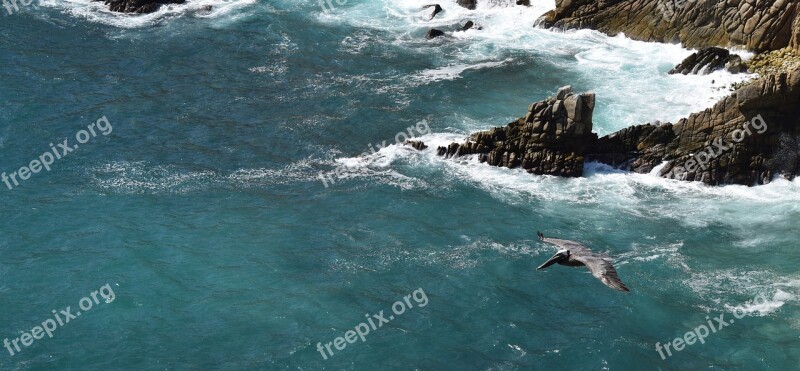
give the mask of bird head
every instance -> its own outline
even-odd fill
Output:
[[[541,270],[561,261],[569,259],[570,255],[570,251],[565,249],[559,251],[548,260],[537,268],[537,270]]]

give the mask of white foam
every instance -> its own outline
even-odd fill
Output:
[[[731,311],[739,311],[749,315],[765,316],[776,311],[784,305],[788,301],[792,301],[796,299],[795,295],[786,292],[779,289],[773,295],[771,300],[763,293],[758,295],[755,299],[749,300],[746,303],[735,306],[727,305],[727,309]]]
[[[472,64],[455,64],[437,68],[420,71],[416,75],[412,75],[411,78],[418,81],[422,84],[426,84],[443,80],[453,80],[461,77],[461,76],[464,71],[498,67],[513,61],[512,57],[505,60],[497,62],[484,62]]]
[[[786,216],[800,211],[800,178],[793,181],[778,178],[770,184],[757,187],[750,187],[734,185],[717,187],[707,186],[698,182],[686,182],[661,178],[655,175],[631,173],[613,169],[605,165],[590,163],[586,164],[584,177],[578,178],[532,175],[521,169],[508,169],[479,163],[477,156],[468,156],[446,159],[436,155],[436,148],[455,142],[463,142],[466,138],[463,134],[447,133],[433,133],[416,138],[425,142],[428,148],[422,151],[416,151],[407,146],[397,145],[388,146],[372,156],[340,159],[342,164],[385,170],[393,169],[399,172],[403,167],[398,164],[407,164],[430,169],[460,182],[471,184],[487,192],[502,201],[513,204],[526,204],[533,200],[539,200],[554,204],[593,205],[599,207],[587,210],[601,209],[653,220],[671,219],[688,227],[703,227],[713,224],[727,225],[743,231],[749,230],[754,224],[765,223],[780,225],[788,223]],[[753,213],[746,211],[755,208],[767,211],[762,213]]]
[[[255,187],[267,187],[273,185],[295,184],[301,182],[308,182],[319,181],[315,172],[315,161],[309,160],[302,160],[277,169],[261,168],[245,168],[236,170],[226,174],[208,170],[194,171],[189,171],[170,165],[152,165],[144,161],[126,161],[106,163],[89,169],[88,176],[96,187],[106,192],[126,194],[154,194],[173,193],[182,194],[207,190],[213,187],[240,189]]]
[[[552,0],[534,2],[532,7],[482,4],[473,12],[457,5],[452,1],[440,2],[445,11],[428,21],[430,11],[421,9],[429,0],[411,0],[401,2],[377,1],[351,4],[327,13],[319,12],[319,22],[334,24],[348,23],[357,29],[380,29],[387,35],[370,41],[403,48],[405,53],[431,53],[432,47],[440,60],[437,66],[422,69],[401,80],[412,86],[462,77],[465,71],[505,67],[519,55],[549,64],[551,69],[572,71],[579,75],[571,81],[559,81],[553,86],[572,84],[577,91],[592,90],[598,95],[598,107],[595,112],[595,130],[602,135],[636,124],[641,124],[658,120],[674,122],[691,113],[705,109],[729,93],[727,85],[750,77],[743,74],[735,75],[722,71],[703,76],[668,75],[667,71],[694,51],[675,45],[634,41],[622,35],[610,37],[589,29],[562,32],[533,28],[534,21],[556,5]],[[448,36],[429,41],[424,40],[424,33],[431,28],[446,30]],[[460,32],[451,32],[470,19],[483,28]],[[531,97],[531,101],[545,98]]]
[[[68,14],[94,22],[105,24],[121,28],[136,28],[150,26],[181,16],[192,15],[199,18],[206,18],[235,17],[240,15],[242,9],[256,3],[256,0],[186,0],[184,4],[163,4],[155,12],[147,14],[128,14],[110,11],[103,1],[83,0],[40,0],[39,5],[59,9]],[[209,4],[213,9],[209,12],[202,10]]]

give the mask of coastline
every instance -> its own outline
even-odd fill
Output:
[[[740,18],[738,23],[728,20],[730,32],[721,37],[718,32],[705,34],[697,31],[695,23],[677,21],[677,16],[719,12],[726,9],[726,5],[697,9],[681,8],[663,17],[671,19],[671,27],[651,32],[641,28],[644,21],[625,23],[621,21],[629,13],[618,11],[638,5],[639,12],[658,8],[659,0],[617,1],[603,7],[590,1],[574,1],[556,0],[556,8],[537,20],[538,25],[562,29],[587,27],[613,35],[621,33],[638,40],[663,42],[670,38],[690,47],[717,47],[720,40],[727,40],[726,46],[743,47],[758,53],[750,62],[750,71],[760,74],[758,78],[737,85],[733,93],[703,111],[693,113],[675,123],[647,123],[628,127],[601,138],[586,136],[582,129],[578,138],[573,137],[575,122],[580,121],[580,104],[576,111],[574,103],[565,110],[561,100],[534,102],[526,116],[502,128],[474,134],[465,143],[439,147],[438,154],[448,157],[478,154],[481,162],[509,168],[521,167],[534,174],[582,176],[584,161],[595,161],[621,169],[641,173],[649,173],[659,166],[658,175],[666,178],[702,182],[709,185],[739,184],[748,186],[766,184],[780,175],[790,180],[800,174],[800,147],[796,145],[800,132],[800,64],[796,51],[800,22],[794,3],[770,2],[775,7],[761,7],[762,14],[771,16],[775,21],[760,20],[765,26],[754,29],[755,34],[745,37],[741,31],[752,28],[746,18]],[[728,147],[718,143],[716,153],[711,145],[733,135],[744,125],[757,117],[770,123],[759,136],[744,138]],[[591,111],[595,108],[592,94],[587,133],[591,131]],[[707,154],[700,166],[696,159],[698,152]],[[786,23],[794,26],[791,30],[785,28]],[[547,121],[555,121],[551,128]]]

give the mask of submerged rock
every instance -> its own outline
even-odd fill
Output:
[[[408,140],[403,143],[404,145],[408,145],[417,150],[421,151],[428,148],[428,147],[424,142],[416,140]]]
[[[468,21],[458,30],[461,31],[466,31],[474,27],[474,22],[472,21]],[[481,28],[476,28],[479,29]]]
[[[458,5],[459,5],[468,9],[472,10],[476,9],[477,5],[477,0],[457,0]]]
[[[702,49],[686,58],[668,73],[671,74],[697,74],[704,75],[724,68],[733,73],[738,73],[746,71],[747,69],[742,60],[738,55],[731,55],[729,51],[725,49],[717,47],[708,47]]]
[[[183,4],[186,0],[92,0],[95,1],[104,1],[104,4],[108,5],[111,11],[127,13],[150,13],[155,11],[163,4]]]
[[[432,39],[443,36],[446,34],[442,31],[437,29],[431,29],[427,32],[426,37],[426,39]]]

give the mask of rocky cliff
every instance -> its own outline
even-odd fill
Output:
[[[693,114],[675,124],[633,126],[598,140],[588,150],[586,158],[638,172],[649,172],[662,162],[666,162],[659,175],[671,178],[702,181],[708,184],[764,184],[779,172],[791,178],[799,173],[800,141],[800,62],[796,56],[800,48],[800,2],[789,0],[556,0],[556,8],[538,21],[546,26],[561,28],[591,28],[610,34],[624,33],[634,39],[663,42],[681,42],[685,47],[702,49],[682,62],[671,73],[696,73],[724,67],[733,72],[742,71],[744,66],[736,57],[714,46],[736,46],[759,52],[749,63],[749,69],[762,75],[760,79],[746,85],[705,111]]]
[[[800,48],[800,6],[797,1],[789,0],[556,0],[556,8],[544,16],[539,21],[547,27],[568,28],[589,28],[613,35],[621,32],[632,38],[647,41],[670,42],[680,42],[688,48],[698,48],[708,46],[741,46],[756,52],[779,49],[788,46]]]

